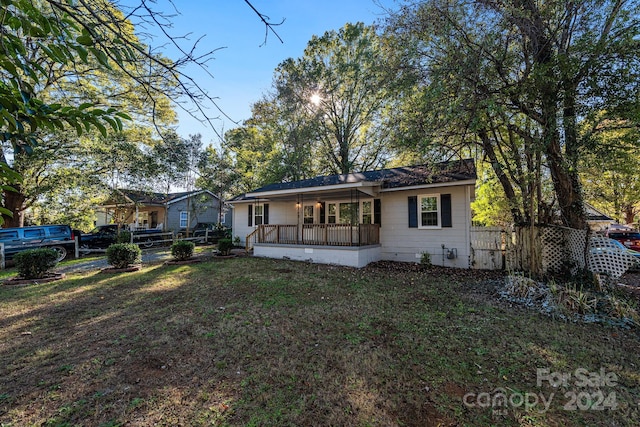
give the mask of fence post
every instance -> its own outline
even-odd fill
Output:
[[[208,227],[205,231],[205,242],[203,243],[208,244],[208,240],[209,242],[208,238],[209,230]]]
[[[4,270],[6,266],[5,263],[5,247],[4,243],[0,243],[0,269]]]
[[[79,258],[79,236],[74,236],[74,240],[75,244],[74,246],[75,252],[75,257],[76,259]]]

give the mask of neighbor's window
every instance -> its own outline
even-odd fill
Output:
[[[254,226],[262,225],[264,222],[264,206],[262,205],[256,205],[254,209]]]
[[[306,205],[308,206],[304,206],[303,211],[304,209],[303,216],[303,220],[304,224],[313,224],[314,222],[314,207],[310,205]]]
[[[419,226],[423,228],[432,227],[439,227],[439,223],[438,218],[440,217],[439,210],[440,210],[439,195],[421,195],[419,198],[419,203],[418,207],[419,213]]]
[[[180,228],[187,228],[188,225],[189,213],[188,211],[181,211],[180,214]]]

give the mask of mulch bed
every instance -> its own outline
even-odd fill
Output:
[[[142,267],[142,265],[135,265],[130,267],[120,268],[111,267],[105,268],[100,270],[100,273],[107,274],[125,272],[132,272],[139,271]]]
[[[19,276],[9,279],[5,280],[3,283],[6,285],[20,286],[36,284],[40,284],[47,283],[55,281],[60,280],[66,277],[64,273],[47,273],[44,278],[36,279],[25,279]]]
[[[197,263],[201,262],[203,260],[200,258],[189,258],[191,259],[181,260],[173,260],[165,261],[164,264],[167,265],[185,265]]]

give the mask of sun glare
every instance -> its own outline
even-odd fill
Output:
[[[316,106],[317,106],[320,104],[321,100],[321,98],[319,94],[317,93],[313,93],[310,98],[310,102]]]

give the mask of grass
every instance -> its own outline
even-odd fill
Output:
[[[74,275],[58,282],[22,287],[0,286],[0,425],[88,426],[209,425],[232,426],[295,425],[403,426],[418,425],[514,425],[535,426],[592,425],[638,425],[640,421],[640,337],[638,331],[560,322],[495,299],[495,275],[474,271],[428,270],[391,264],[372,266],[361,270],[266,259],[240,258],[180,266],[149,266],[138,272],[115,276],[93,273]],[[577,368],[616,375],[616,384],[578,388],[575,377],[565,387],[553,388],[547,383],[537,386],[537,369],[574,374]],[[587,409],[600,392],[605,396],[615,395],[616,410]],[[534,397],[553,397],[550,407],[516,405],[518,396]],[[516,403],[490,407],[481,398],[494,397],[500,389]],[[580,396],[580,410],[565,410],[573,393]]]

